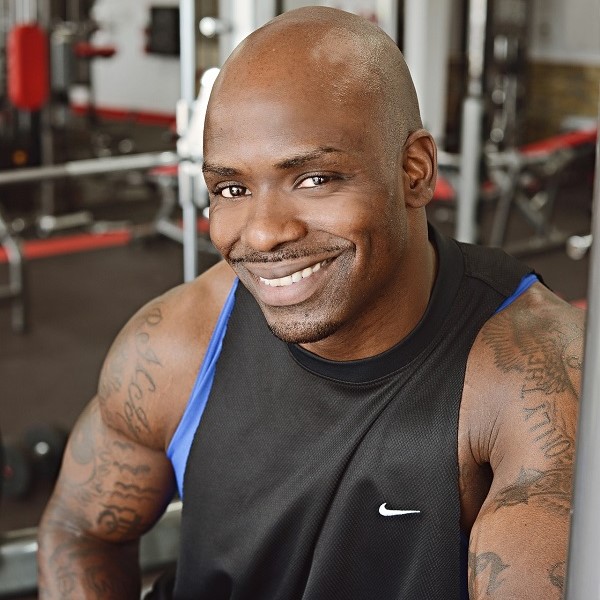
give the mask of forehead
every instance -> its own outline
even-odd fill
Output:
[[[372,82],[379,77],[367,73],[369,62],[360,56],[361,43],[357,43],[356,36],[323,26],[313,28],[286,26],[244,42],[224,67],[212,91],[206,118],[204,149],[205,155],[254,151],[289,154],[289,148],[332,146],[347,151],[354,151],[366,146],[381,119],[379,86]]]
[[[336,94],[318,84],[304,85],[299,80],[290,85],[263,87],[250,83],[246,85],[221,87],[211,101],[207,114],[205,129],[204,151],[206,160],[245,158],[249,160],[257,160],[263,157],[271,161],[286,156],[320,147],[334,147],[347,154],[361,154],[369,150],[378,136],[373,137],[378,128],[373,122],[375,113],[366,106],[364,94]]]

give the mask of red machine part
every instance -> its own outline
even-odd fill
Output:
[[[49,96],[49,72],[48,41],[45,31],[35,24],[21,24],[13,27],[7,37],[7,87],[9,100],[17,110],[37,111],[45,104]]]
[[[88,42],[80,42],[74,45],[74,53],[76,57],[82,59],[105,58],[109,58],[115,55],[117,49],[113,46],[96,46]]]

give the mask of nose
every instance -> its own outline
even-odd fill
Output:
[[[302,239],[307,233],[306,224],[293,200],[284,194],[271,193],[257,194],[249,204],[249,212],[242,231],[241,240],[244,245],[258,251],[266,252],[274,250],[281,245]]]

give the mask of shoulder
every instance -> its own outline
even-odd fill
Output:
[[[100,376],[97,395],[103,418],[107,424],[139,443],[158,449],[166,448],[183,412],[215,325],[236,276],[226,263],[220,262],[192,282],[178,286],[146,304],[128,321],[114,341],[104,362]]]
[[[552,468],[571,464],[574,456],[578,401],[580,395],[585,313],[557,297],[540,283],[536,283],[512,304],[492,317],[481,330],[472,348],[468,361],[459,422],[459,461],[461,469],[461,490],[467,490],[470,484],[469,475],[489,471],[493,476],[495,488],[513,485],[526,474],[544,473]]]
[[[520,397],[534,390],[550,394],[570,386],[578,392],[579,379],[577,374],[581,369],[585,313],[581,310],[573,307],[539,283],[536,283],[507,308],[494,315],[482,328],[474,344],[469,357],[468,373],[469,383],[482,391],[490,379],[502,381],[505,385],[517,385]]]

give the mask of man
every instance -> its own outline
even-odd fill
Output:
[[[566,553],[583,322],[583,315],[550,293],[527,268],[499,251],[457,244],[428,227],[425,211],[436,183],[436,150],[432,138],[421,126],[415,93],[403,57],[390,39],[375,26],[351,14],[324,8],[305,8],[282,15],[247,38],[225,64],[212,92],[206,120],[203,167],[211,201],[211,237],[225,259],[193,282],[174,289],[141,309],[119,334],[102,368],[98,392],[73,430],[57,485],[40,526],[40,598],[133,598],[139,595],[137,539],[156,522],[178,486],[184,502],[181,550],[174,590],[175,598],[296,599],[412,599],[560,599]]]

